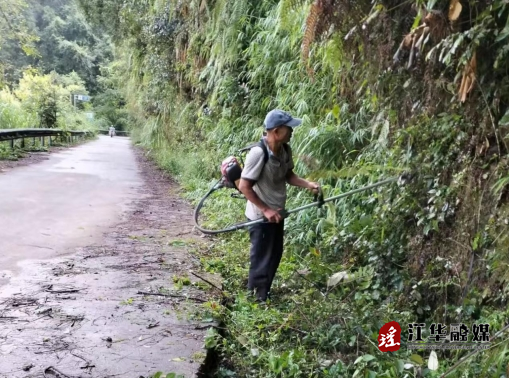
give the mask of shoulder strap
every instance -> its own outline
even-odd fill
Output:
[[[268,161],[269,157],[269,154],[268,149],[265,143],[262,138],[256,145],[260,147],[263,151],[264,155],[264,164]]]
[[[269,154],[268,149],[262,137],[262,139],[255,145],[261,147],[264,153],[264,163],[266,163],[267,162],[269,158]],[[289,154],[289,145],[286,143],[284,143],[283,146],[284,149],[287,154],[288,156]]]
[[[267,147],[264,142],[262,137],[258,142],[254,143],[251,144],[239,150],[240,153],[247,151],[248,151],[254,147],[260,147],[262,150],[264,154],[264,163],[266,163],[268,161],[269,157],[269,155]]]
[[[262,150],[264,154],[264,164],[268,161],[269,157],[269,154],[268,149],[262,137],[257,143],[254,143],[243,148],[238,151],[241,152],[247,151],[253,148],[254,147],[260,147]],[[288,155],[289,152],[289,145],[285,143],[284,142],[283,147]]]

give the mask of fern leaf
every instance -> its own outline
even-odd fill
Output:
[[[200,8],[199,6],[199,11],[200,13],[204,11],[206,9],[207,5],[207,0],[202,0],[201,3]]]
[[[302,58],[307,67],[308,62],[310,46],[314,41],[315,39],[317,24],[318,26],[323,10],[323,5],[322,0],[315,0],[311,6],[310,11],[306,20],[306,26],[302,43],[301,49]]]
[[[290,9],[294,10],[306,4],[308,2],[305,0],[284,0],[285,6],[286,7],[287,7]]]

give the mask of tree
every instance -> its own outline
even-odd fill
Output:
[[[23,0],[4,0],[0,2],[0,74],[0,87],[7,82],[11,82],[13,77],[12,74],[16,70],[17,60],[13,57],[21,57],[22,63],[26,64],[28,56],[35,56],[37,52],[34,44],[38,39],[30,30],[30,26],[25,17],[28,4]]]
[[[60,75],[54,71],[46,75],[39,75],[35,70],[29,70],[24,73],[18,87],[14,92],[16,96],[21,102],[23,107],[28,113],[36,116],[38,120],[38,126],[46,128],[61,127],[67,127],[69,122],[64,121],[68,115],[74,113],[70,101],[71,96],[75,93],[87,93],[84,82],[75,72],[68,75]]]
[[[0,4],[0,32],[4,32],[4,38],[0,37],[0,64],[4,66],[5,76],[4,81],[12,86],[20,80],[25,69],[29,67],[36,67],[43,73],[54,71],[64,75],[75,72],[84,79],[88,89],[94,94],[97,89],[97,77],[100,73],[99,69],[100,65],[110,60],[112,56],[109,38],[102,33],[96,34],[79,10],[75,1],[45,0],[7,0]]]
[[[123,130],[127,129],[128,121],[128,114],[125,100],[120,89],[120,84],[121,78],[118,74],[119,70],[118,63],[113,63],[108,66],[102,68],[102,75],[98,78],[98,82],[100,90],[99,94],[93,98],[93,102],[96,118],[100,120],[104,123],[103,128],[112,125],[118,130]]]

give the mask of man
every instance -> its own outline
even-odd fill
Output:
[[[111,125],[109,129],[109,133],[110,137],[113,137],[115,134],[115,129],[113,125]]]
[[[266,152],[259,146],[253,147],[247,155],[240,182],[239,189],[247,198],[246,215],[248,219],[253,220],[265,217],[268,222],[254,225],[249,228],[251,245],[248,289],[256,293],[258,301],[266,301],[276,272],[281,259],[283,250],[284,220],[278,211],[285,208],[286,196],[286,184],[306,188],[317,194],[319,188],[319,183],[310,182],[296,175],[293,171],[294,165],[291,148],[286,144],[290,141],[294,128],[301,124],[302,120],[294,117],[278,108],[267,113],[264,123],[266,134],[262,140],[268,152],[268,160],[264,158]]]

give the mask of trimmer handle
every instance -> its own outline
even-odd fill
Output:
[[[398,181],[398,185],[403,186],[401,185],[405,185],[409,182],[415,177],[415,173],[409,172],[405,172],[399,176]]]
[[[278,212],[280,216],[284,219],[288,217],[291,214],[285,209],[279,209]],[[262,219],[263,221],[264,222],[268,222],[268,220],[264,215]]]
[[[318,188],[318,193],[314,194],[314,197],[313,202],[318,202],[318,208],[321,208],[325,202],[324,201],[324,197],[323,192],[321,187]]]
[[[281,216],[283,219],[287,218],[290,214],[286,209],[280,209],[278,212]]]

